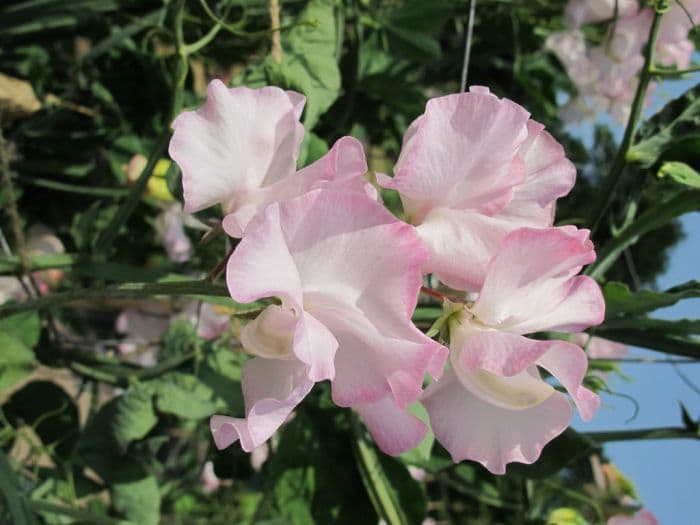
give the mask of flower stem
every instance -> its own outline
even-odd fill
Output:
[[[599,193],[602,197],[590,216],[589,221],[593,235],[597,230],[602,219],[612,202],[619,182],[627,162],[626,156],[632,144],[637,125],[640,118],[649,84],[653,74],[654,51],[663,13],[655,9],[645,55],[645,61],[631,108],[630,114],[622,141],[609,172],[603,180]]]

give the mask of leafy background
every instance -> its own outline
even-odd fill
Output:
[[[244,357],[237,349],[236,334],[248,313],[227,298],[223,284],[201,281],[227,252],[223,237],[202,245],[193,230],[194,256],[184,264],[171,263],[156,238],[152,225],[161,208],[153,195],[143,191],[158,160],[164,157],[173,116],[202,102],[209,78],[220,78],[233,85],[273,84],[303,92],[308,98],[300,166],[319,158],[338,137],[349,134],[363,140],[372,171],[390,172],[405,130],[430,97],[457,91],[462,65],[467,9],[466,1],[290,0],[281,2],[283,61],[278,64],[270,54],[270,22],[267,1],[7,0],[0,7],[0,72],[30,84],[40,106],[20,119],[2,110],[2,149],[10,182],[0,192],[3,210],[10,210],[11,191],[21,214],[0,217],[3,235],[13,242],[14,225],[24,230],[37,223],[51,226],[66,245],[66,255],[31,259],[32,268],[61,268],[65,274],[53,296],[0,307],[0,447],[0,523],[294,523],[420,523],[427,516],[444,523],[502,524],[599,523],[618,509],[621,494],[635,495],[625,483],[618,493],[595,493],[591,453],[605,459],[604,443],[610,440],[649,438],[644,432],[566,433],[548,446],[535,466],[511,465],[506,476],[494,477],[474,463],[452,464],[444,450],[429,439],[417,450],[395,459],[379,454],[353,414],[332,407],[327,385],[319,385],[275,438],[268,461],[257,471],[238,446],[216,452],[206,422],[213,413],[243,414],[239,374]],[[639,127],[609,210],[597,217],[601,187],[616,154],[619,134],[606,125],[593,125],[588,142],[558,119],[557,101],[575,89],[554,57],[542,49],[547,35],[563,27],[563,0],[479,0],[469,80],[523,105],[560,140],[581,173],[575,190],[559,205],[557,222],[590,225],[597,220],[598,263],[588,270],[604,284],[608,315],[596,335],[693,360],[700,355],[698,320],[665,320],[653,311],[700,295],[698,282],[673,283],[670,290],[658,291],[657,278],[668,268],[668,252],[684,235],[677,218],[700,207],[697,172],[700,108],[700,87],[691,88]],[[233,311],[230,334],[205,342],[188,321],[173,321],[159,344],[158,361],[151,369],[123,362],[114,351],[114,321],[120,311],[157,294],[168,295],[167,308],[177,311],[181,294],[221,305]],[[698,416],[683,410],[662,437],[698,438]],[[122,168],[137,153],[150,159],[144,176],[133,186]],[[214,494],[204,493],[199,475],[208,460],[225,484]],[[17,253],[0,255],[0,272],[20,276],[25,270]],[[422,301],[415,322],[426,329],[438,314],[440,305]],[[159,176],[176,198],[181,194],[179,172],[174,164]],[[576,510],[570,522],[550,520],[562,506]],[[400,216],[397,195],[383,191],[386,204]],[[632,220],[621,221],[631,201],[639,208]],[[616,364],[601,361],[592,365],[615,375]],[[605,392],[605,384],[591,376],[590,385]],[[77,299],[66,308],[63,293]],[[199,218],[216,219],[210,210]]]

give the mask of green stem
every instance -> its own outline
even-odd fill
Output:
[[[667,223],[672,219],[682,214],[700,209],[700,190],[684,191],[667,201],[658,204],[649,209],[635,221],[625,228],[599,250],[596,262],[588,267],[584,273],[596,279],[601,279],[605,273],[614,263],[625,248],[631,245],[642,235]]]
[[[126,283],[96,288],[78,289],[49,295],[42,297],[30,299],[20,303],[13,303],[0,305],[0,318],[27,311],[46,308],[55,308],[78,300],[93,300],[110,297],[146,297],[156,295],[179,295],[197,296],[201,295],[226,297],[230,294],[225,286],[217,285],[203,281],[178,281],[174,282],[152,283]],[[241,307],[244,311],[251,308]]]
[[[41,512],[64,516],[78,520],[82,522],[98,525],[135,525],[133,522],[102,516],[92,514],[88,512],[50,503],[43,501],[27,500],[27,504],[34,512],[39,513]]]
[[[361,477],[371,501],[378,515],[389,525],[404,525],[408,523],[400,504],[388,483],[377,453],[365,435],[357,416],[351,412],[350,420],[353,436],[352,440],[353,452]]]
[[[135,209],[145,189],[156,164],[163,154],[170,138],[170,130],[166,129],[161,135],[150,155],[147,164],[132,188],[128,196],[119,208],[108,225],[99,237],[95,245],[95,253],[105,254],[112,245],[118,234],[120,229],[124,225]]]
[[[56,181],[37,177],[23,176],[16,177],[19,182],[54,190],[72,193],[88,195],[110,197],[122,197],[128,194],[129,190],[122,188],[94,187],[90,186],[66,183]]]
[[[700,65],[696,65],[683,70],[665,69],[652,68],[650,72],[651,76],[662,77],[672,77],[695,73],[700,71]]]
[[[651,72],[654,58],[654,49],[659,31],[662,13],[655,10],[645,55],[645,63],[640,76],[639,82],[632,105],[629,118],[621,144],[610,170],[604,179],[599,193],[602,197],[589,217],[593,235],[599,226],[602,219],[611,204],[615,194],[615,190],[619,182],[627,161],[626,160],[627,153],[632,144],[634,135],[642,110],[648,87],[652,76]]]
[[[681,427],[665,427],[663,428],[656,428],[632,430],[620,431],[598,432],[590,432],[585,434],[585,436],[595,441],[600,443],[618,441],[645,440],[664,439],[677,439],[681,438],[700,439],[700,434],[695,431]]]
[[[34,271],[58,268],[59,269],[71,267],[79,261],[79,256],[72,254],[51,254],[53,255],[28,256],[30,268]],[[13,255],[8,256],[0,256],[0,275],[5,274],[16,274],[22,271],[22,265],[19,256]]]

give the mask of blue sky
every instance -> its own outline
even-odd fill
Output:
[[[605,447],[607,455],[636,485],[641,500],[657,517],[661,525],[693,524],[700,523],[700,487],[697,480],[700,472],[700,440],[646,440],[611,443]],[[627,422],[634,412],[633,403],[620,397],[604,395],[602,408],[592,422],[586,424],[576,421],[574,426],[581,431],[620,430],[681,425],[679,402],[683,402],[693,418],[700,418],[700,395],[688,386],[669,364],[628,364],[622,365],[622,371],[631,381],[614,376],[609,383],[611,390],[633,397],[639,403],[639,413],[634,420]],[[700,213],[691,213],[681,219],[687,237],[670,252],[670,262],[667,272],[658,278],[658,288],[663,289],[700,277]],[[656,111],[667,101],[677,96],[698,82],[696,77],[688,80],[667,82],[657,87],[651,106],[644,111],[647,115]],[[656,311],[653,316],[670,319],[700,318],[700,298],[680,302],[672,307]],[[680,365],[684,374],[700,389],[700,363]],[[588,140],[592,134],[592,124],[570,128],[572,132]],[[633,348],[630,356],[666,357],[664,354]],[[600,121],[610,124],[612,120],[603,116]],[[618,138],[623,130],[616,126]]]

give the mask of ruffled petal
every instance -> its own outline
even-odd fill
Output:
[[[514,189],[512,199],[498,215],[509,219],[520,227],[551,227],[554,216],[554,201],[567,194],[574,186],[576,175],[576,168],[566,157],[563,147],[548,133],[540,123],[530,120],[527,125],[528,137],[519,151],[525,163],[527,174],[525,181]]]
[[[532,369],[534,362],[549,350],[555,343],[550,341],[537,341],[519,335],[470,327],[466,319],[458,328],[455,323],[451,331],[451,360],[454,371],[462,384],[475,395],[487,402],[509,410],[520,410],[537,406],[553,394],[553,388],[541,379],[537,371]]]
[[[294,340],[299,318],[293,310],[275,305],[269,305],[253,320],[246,324],[241,333],[240,339],[242,345],[249,354],[269,359],[285,359],[293,356]]]
[[[226,216],[223,223],[224,230],[232,237],[242,237],[247,225],[257,213],[270,203],[287,200],[304,194],[314,189],[323,188],[353,191],[365,194],[371,186],[362,177],[367,170],[366,158],[361,143],[352,137],[347,136],[339,138],[329,152],[315,162],[291,176],[287,177],[248,196],[245,202],[240,205],[236,211]]]
[[[422,440],[426,433],[426,426],[421,420],[398,406],[389,395],[373,403],[360,404],[355,407],[380,450],[390,455],[394,456],[415,448]]]
[[[479,291],[485,278],[488,263],[497,251],[503,239],[511,229],[517,226],[500,219],[483,215],[469,210],[457,210],[436,206],[416,229],[429,254],[428,259],[423,268],[423,273],[434,273],[440,281],[448,286],[459,290],[470,291]]]
[[[270,438],[285,421],[293,410],[310,391],[314,383],[307,377],[306,366],[295,360],[285,360],[254,358],[244,365],[242,384],[247,415],[245,419],[216,415],[210,419],[210,428],[217,448],[224,449],[240,439],[242,449],[247,452],[252,451]]]
[[[207,101],[199,110],[184,112],[173,121],[174,133],[170,143],[169,153],[182,169],[185,210],[190,213],[221,203],[227,212],[237,208],[239,199],[245,199],[245,195],[294,173],[299,149],[304,132],[298,116],[303,108],[305,99],[301,95],[274,87],[255,89],[241,87],[229,89],[219,80],[214,80],[208,86]]]
[[[567,226],[539,230],[524,228],[509,234],[504,240],[499,251],[489,264],[483,287],[472,311],[479,320],[489,326],[511,332],[524,334],[544,330],[579,331],[603,321],[604,313],[604,301],[599,286],[592,279],[582,276],[573,277],[583,266],[595,260],[595,253],[587,231]]]
[[[332,380],[335,375],[334,359],[338,346],[338,342],[330,330],[311,314],[304,312],[302,319],[297,326],[294,341],[294,352],[297,358],[308,366],[308,376],[312,381]]]
[[[226,278],[229,291],[234,300],[245,303],[268,297],[281,297],[284,306],[294,308],[300,315],[303,305],[302,287],[298,270],[289,249],[285,238],[278,204],[272,204],[251,223],[246,235],[229,259],[227,266]]]
[[[493,215],[511,199],[511,189],[525,179],[525,169],[521,160],[516,157],[517,149],[527,137],[526,123],[530,115],[522,107],[506,99],[500,99],[483,88],[477,87],[466,93],[435,98],[428,101],[425,112],[409,129],[391,180],[382,180],[385,187],[396,189],[403,195],[406,211],[414,224],[418,224],[433,207],[442,206],[474,210]]]
[[[549,350],[537,359],[537,364],[552,374],[567,390],[573,399],[583,420],[588,421],[594,416],[600,405],[600,399],[597,394],[582,386],[588,364],[585,352],[576,344],[560,341],[551,341],[552,345]]]
[[[507,463],[516,462],[530,464],[538,459],[544,446],[567,428],[572,414],[570,403],[563,394],[555,392],[541,404],[525,410],[508,410],[484,401],[464,388],[452,370],[445,373],[442,379],[428,388],[422,400],[429,414],[431,426],[437,439],[450,453],[454,461],[471,460],[479,462],[494,474],[504,474]]]

